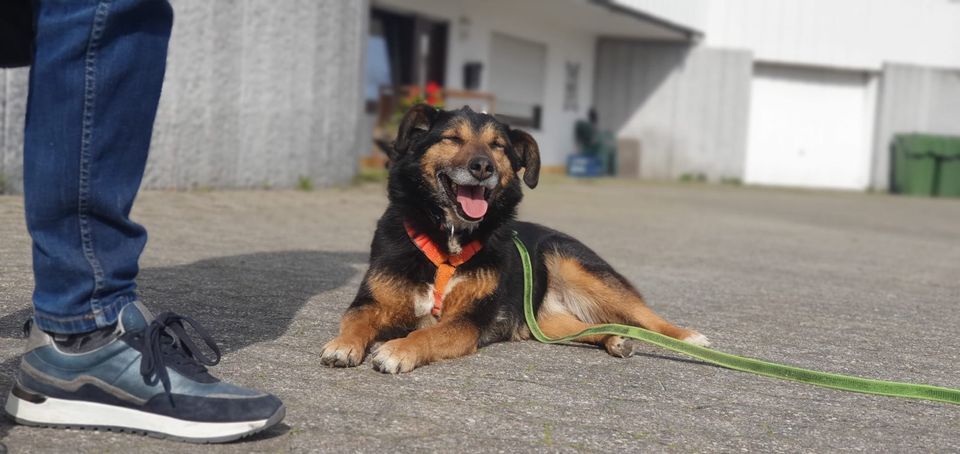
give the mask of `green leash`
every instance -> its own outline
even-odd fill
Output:
[[[518,236],[514,235],[513,239],[522,259],[524,278],[524,313],[527,324],[534,338],[543,343],[554,343],[567,342],[588,335],[617,335],[646,342],[726,368],[771,377],[848,391],[897,397],[920,399],[960,404],[960,390],[923,384],[917,384],[868,379],[851,376],[816,371],[733,355],[698,346],[638,327],[616,324],[605,324],[586,329],[576,334],[554,339],[547,337],[538,326],[533,307],[533,273],[529,254],[525,246]]]

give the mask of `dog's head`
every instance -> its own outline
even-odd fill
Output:
[[[539,150],[535,140],[527,133],[510,127],[488,114],[474,112],[466,107],[456,111],[443,111],[427,105],[416,105],[408,111],[401,122],[391,156],[390,189],[391,201],[417,209],[429,216],[435,225],[449,229],[473,231],[482,226],[495,227],[513,216],[522,197],[519,172],[523,169],[522,180],[531,189],[538,184],[540,164]]]

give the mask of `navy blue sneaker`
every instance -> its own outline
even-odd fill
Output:
[[[285,408],[279,399],[272,395],[227,384],[210,375],[206,367],[219,363],[220,352],[210,336],[191,319],[168,312],[155,317],[138,301],[121,310],[115,337],[94,349],[79,354],[62,351],[51,336],[36,328],[30,330],[27,349],[5,407],[6,412],[19,423],[37,426],[112,430],[139,433],[189,442],[210,443],[236,440],[264,430],[280,422],[285,414]],[[213,351],[213,358],[203,355],[185,331],[184,324],[190,325]]]

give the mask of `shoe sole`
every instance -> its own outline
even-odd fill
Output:
[[[27,426],[124,432],[192,443],[224,443],[248,437],[263,431],[279,423],[285,417],[285,408],[282,404],[269,419],[240,422],[201,422],[184,420],[127,408],[85,401],[57,399],[34,394],[21,389],[15,385],[9,394],[5,407],[6,413],[16,422]]]

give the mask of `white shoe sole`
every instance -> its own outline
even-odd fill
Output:
[[[253,421],[221,423],[188,421],[122,407],[90,402],[59,399],[30,395],[37,398],[21,398],[16,395],[21,393],[10,391],[5,407],[6,412],[18,423],[34,426],[118,431],[144,434],[156,437],[196,443],[219,443],[237,440],[260,432],[280,422],[286,414],[283,405],[268,419]]]

